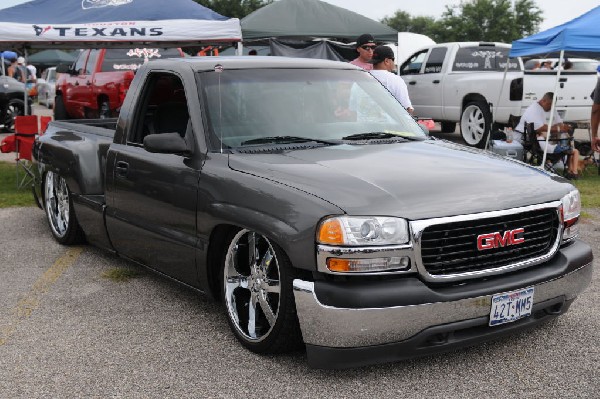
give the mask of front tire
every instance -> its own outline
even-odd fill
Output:
[[[297,317],[292,287],[293,277],[293,269],[283,250],[263,236],[255,232],[244,229],[230,235],[222,264],[222,294],[230,327],[239,342],[248,349],[256,353],[281,353],[299,348],[302,344],[300,329]]]
[[[463,110],[460,125],[462,138],[468,145],[481,148],[485,145],[486,139],[491,127],[491,114],[488,106],[483,100],[479,100],[468,103]]]
[[[52,234],[59,243],[67,245],[80,243],[84,242],[84,235],[75,214],[72,203],[71,194],[64,179],[54,172],[47,172],[44,179],[44,185],[43,189],[44,197],[44,208]]]
[[[62,95],[57,95],[55,96],[54,107],[54,119],[57,120],[65,120],[69,119],[69,116],[66,110],[66,109]]]

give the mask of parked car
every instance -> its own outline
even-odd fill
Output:
[[[43,72],[41,77],[37,80],[38,102],[45,105],[49,108],[52,108],[54,104],[56,81],[57,76],[56,67],[50,67]]]
[[[176,48],[135,48],[131,49],[90,49],[82,51],[76,60],[71,66],[59,65],[56,71],[60,73],[56,83],[56,92],[54,108],[54,118],[57,120],[75,118],[108,118],[116,115],[122,104],[135,72],[142,65],[146,62],[158,59],[184,56],[183,52]]]
[[[11,77],[5,76],[0,76],[0,124],[3,130],[10,132],[14,131],[14,117],[20,115],[25,115],[25,104],[24,95],[25,85]],[[31,114],[31,108],[32,102],[30,97],[27,97],[28,101],[27,114]]]
[[[508,123],[511,115],[520,116],[530,104],[541,99],[545,92],[552,91],[555,86],[556,71],[541,73],[534,71],[525,71],[520,58],[508,59],[510,45],[502,43],[455,42],[436,44],[422,48],[409,57],[400,67],[400,73],[407,85],[411,101],[417,116],[431,118],[440,123],[443,132],[454,132],[458,122],[460,126],[460,132],[465,143],[471,146],[484,147],[493,122],[504,125]],[[561,84],[557,96],[557,110],[563,121],[588,121],[591,113],[591,104],[589,93],[596,83],[596,71],[581,70],[571,72],[561,78]],[[507,63],[509,67],[505,75]]]
[[[276,353],[306,346],[310,366],[338,368],[393,361],[458,348],[530,328],[563,314],[592,279],[592,248],[577,238],[581,203],[578,191],[568,180],[508,159],[428,137],[398,101],[369,73],[348,63],[285,57],[199,57],[150,62],[141,67],[128,91],[118,120],[54,121],[34,145],[35,194],[47,216],[50,232],[59,243],[72,244],[85,240],[222,300],[233,335],[245,348],[258,353]]]

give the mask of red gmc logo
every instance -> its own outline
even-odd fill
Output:
[[[522,235],[517,238],[517,235],[524,233],[524,228],[520,228],[512,230],[508,230],[503,233],[497,232],[479,235],[477,238],[477,247],[479,251],[508,246],[521,244],[525,241]]]

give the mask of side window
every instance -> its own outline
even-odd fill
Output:
[[[182,82],[179,76],[169,73],[151,73],[146,79],[144,90],[138,101],[135,121],[128,138],[128,143],[132,144],[141,145],[145,136],[150,134],[177,133],[182,137],[186,136],[189,120],[189,114],[187,100]]]
[[[441,73],[443,65],[446,55],[447,51],[447,47],[436,47],[438,48],[433,48],[427,60],[424,71],[425,74],[432,73]]]
[[[416,74],[420,73],[421,67],[424,61],[427,54],[428,50],[423,50],[414,54],[406,61],[402,65],[400,70],[400,74],[403,75]]]
[[[85,69],[85,65],[89,51],[90,50],[86,51],[82,51],[80,54],[73,67],[77,74],[81,74],[84,73]]]
[[[100,51],[95,49],[91,50],[86,64],[85,70],[85,74],[91,74],[94,72],[98,59]]]
[[[455,71],[502,71],[505,69],[507,60],[509,60],[509,71],[520,71],[519,61],[515,58],[511,59],[508,58],[509,48],[498,48],[494,46],[474,46],[460,48],[457,52],[452,69]]]

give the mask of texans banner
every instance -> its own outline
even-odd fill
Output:
[[[26,3],[0,11],[0,43],[22,44],[34,47],[62,47],[71,43],[76,47],[83,43],[101,42],[105,45],[138,42],[178,43],[187,44],[202,42],[232,42],[241,41],[242,37],[239,19],[225,17],[191,0],[107,0],[33,0]]]

